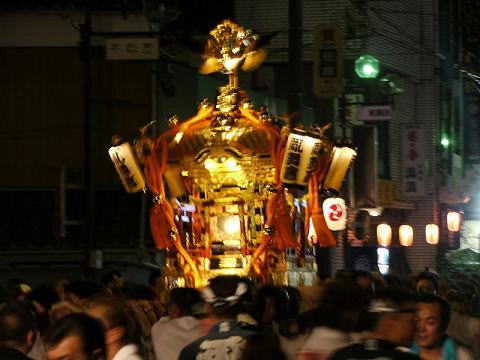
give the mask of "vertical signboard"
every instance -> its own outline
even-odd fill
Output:
[[[319,97],[327,98],[339,96],[343,93],[343,69],[342,40],[341,29],[336,25],[319,25],[316,29],[315,35],[313,80],[314,86],[314,93]]]
[[[424,165],[425,161],[424,148],[424,142],[423,125],[417,124],[404,124],[402,128],[402,156],[401,154],[402,167],[401,192],[404,197],[409,198],[419,198],[425,196],[425,172]]]

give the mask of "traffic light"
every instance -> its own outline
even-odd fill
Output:
[[[443,135],[441,140],[441,144],[444,149],[447,149],[449,147],[450,143],[450,142],[447,136],[445,135]]]
[[[361,55],[355,62],[355,71],[357,75],[361,78],[376,78],[380,71],[380,67],[378,59],[377,59],[371,55]]]

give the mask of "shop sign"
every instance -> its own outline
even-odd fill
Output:
[[[401,160],[402,164],[401,179],[401,192],[404,197],[409,198],[419,198],[425,196],[425,169],[424,138],[423,125],[417,124],[404,124],[402,128],[402,150]]]
[[[357,109],[357,119],[364,121],[381,121],[390,120],[392,116],[392,109],[390,105],[371,105],[367,106],[359,106]]]
[[[112,38],[106,40],[106,58],[109,60],[154,60],[159,58],[159,46],[157,38]]]
[[[318,97],[327,98],[340,96],[343,92],[344,73],[343,68],[342,41],[341,28],[337,25],[327,25],[323,24],[318,26],[315,33],[314,54],[314,65],[313,74],[314,92]]]

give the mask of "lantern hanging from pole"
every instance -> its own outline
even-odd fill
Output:
[[[413,242],[413,230],[412,226],[408,225],[401,225],[399,228],[399,241],[402,246],[412,246]]]
[[[387,247],[391,245],[392,231],[391,226],[387,224],[379,224],[377,227],[377,240],[379,245],[385,247]]]
[[[347,215],[345,200],[337,197],[325,199],[323,203],[323,212],[327,226],[330,230],[335,231],[340,231],[346,229]]]
[[[108,152],[120,178],[125,188],[128,193],[134,193],[143,189],[146,185],[145,180],[134,151],[129,143],[125,142],[117,146],[112,146]]]
[[[280,175],[282,183],[291,184],[296,184],[304,186],[308,185],[309,178],[312,172],[317,167],[317,158],[322,146],[322,140],[313,134],[302,129],[295,128],[289,135],[286,146]]]
[[[438,244],[439,236],[439,229],[437,225],[435,224],[429,224],[427,225],[426,226],[426,242],[433,245]]]
[[[345,147],[334,147],[333,152],[333,156],[327,173],[324,181],[323,188],[329,190],[334,190],[337,192],[339,192],[342,185],[343,181],[352,162],[355,158],[357,154],[355,150],[349,147],[343,146]]]
[[[458,232],[460,229],[461,220],[461,216],[459,212],[453,211],[449,211],[447,214],[447,226],[449,231],[454,232]]]

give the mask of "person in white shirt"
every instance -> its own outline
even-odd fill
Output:
[[[140,328],[133,315],[131,310],[128,305],[123,299],[112,297],[94,299],[87,311],[88,315],[99,320],[102,324],[104,329],[104,335],[106,347],[106,360],[143,360],[139,352],[139,345],[141,344],[140,335]]]
[[[315,326],[311,332],[298,356],[298,360],[309,360],[313,359],[318,360],[327,358],[337,350],[352,343],[351,332],[355,330],[360,318],[360,315],[365,306],[365,297],[359,287],[353,283],[334,282],[325,286],[324,292],[318,308],[310,312],[312,317],[312,321]]]
[[[153,325],[151,333],[152,341],[156,360],[164,360],[177,359],[182,349],[189,344],[203,335],[199,322],[193,315],[194,307],[202,302],[200,294],[196,289],[190,288],[175,288],[171,290],[168,308],[168,316],[162,318]]]

